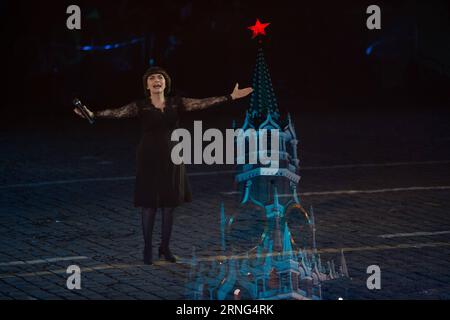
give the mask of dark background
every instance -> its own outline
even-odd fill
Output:
[[[139,212],[132,204],[137,146],[140,136],[138,119],[119,120],[99,119],[94,126],[72,113],[71,101],[76,95],[94,110],[116,107],[143,97],[141,77],[151,61],[168,69],[174,81],[177,94],[194,97],[229,94],[236,81],[250,86],[255,63],[257,43],[247,28],[258,18],[263,22],[271,22],[263,45],[280,109],[291,112],[299,142],[298,149],[301,179],[298,187],[304,207],[314,206],[318,248],[363,248],[345,253],[351,276],[357,281],[347,293],[354,299],[450,299],[449,234],[381,239],[382,234],[449,231],[450,227],[450,133],[450,80],[449,1],[338,1],[330,2],[194,1],[0,1],[2,53],[2,86],[0,124],[0,262],[7,262],[0,269],[0,298],[25,299],[99,299],[174,299],[184,294],[185,278],[178,265],[130,269],[110,268],[114,263],[134,264],[142,258],[142,241]],[[238,209],[237,192],[233,173],[226,173],[227,166],[189,165],[187,169],[192,186],[194,201],[178,209],[174,227],[173,252],[189,259],[194,246],[200,256],[214,256],[218,253],[220,204],[224,202],[227,215]],[[190,114],[183,120],[186,127],[192,126],[193,120],[203,120],[203,127],[230,128],[233,120],[241,124],[250,101],[245,99]],[[88,256],[80,266],[93,268],[80,293],[65,290],[67,260],[54,263],[9,265],[8,261],[35,261],[46,257]],[[257,234],[246,232],[262,220],[259,211],[239,215],[242,247],[256,240]],[[69,31],[66,27],[66,7],[76,3],[82,8],[82,31]],[[372,31],[366,28],[366,7],[371,4],[380,5],[382,12],[382,30]],[[382,268],[382,291],[367,292],[367,266],[374,264]],[[81,51],[81,47],[119,44],[143,37],[143,43],[109,50]]]
[[[251,85],[251,77],[255,62],[257,41],[251,39],[251,31],[247,29],[258,18],[263,22],[270,22],[264,42],[266,56],[280,108],[295,113],[307,111],[329,111],[346,112],[370,110],[387,110],[405,112],[428,109],[444,110],[448,107],[450,83],[450,4],[446,1],[376,1],[382,11],[382,30],[370,30],[366,29],[366,8],[374,1],[347,1],[335,3],[316,2],[248,1],[128,1],[1,1],[2,40],[4,44],[3,75],[5,81],[2,108],[2,127],[9,128],[35,122],[38,117],[50,125],[72,120],[70,101],[77,96],[93,109],[117,107],[143,96],[141,75],[151,63],[167,68],[174,81],[176,94],[195,97],[228,94],[237,80],[243,85]],[[66,29],[66,7],[71,4],[79,5],[82,12],[82,28],[79,32]],[[81,51],[80,47],[90,45],[101,46],[129,41],[136,38],[143,38],[142,42],[108,50]],[[230,112],[242,115],[245,105]]]

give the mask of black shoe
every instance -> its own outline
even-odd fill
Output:
[[[159,249],[158,255],[160,259],[162,255],[163,255],[166,261],[168,261],[174,263],[176,262],[176,258],[175,257],[171,252],[169,248],[163,249],[161,246]]]
[[[144,248],[143,257],[144,255],[143,261],[145,265],[151,265],[153,264],[151,250],[149,254],[148,250],[147,249],[146,251]]]

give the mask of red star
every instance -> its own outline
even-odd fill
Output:
[[[264,28],[265,29],[268,25],[269,27],[270,23],[264,23],[262,24],[257,18],[256,24],[253,26],[248,27],[248,29],[252,30],[253,34],[252,39],[256,38],[259,35],[266,35]]]

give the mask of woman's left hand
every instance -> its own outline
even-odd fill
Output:
[[[232,93],[231,94],[232,99],[234,100],[238,99],[243,98],[252,93],[253,92],[253,88],[250,87],[242,89],[239,89],[239,84],[237,83]]]

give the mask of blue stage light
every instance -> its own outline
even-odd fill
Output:
[[[109,50],[118,48],[143,42],[143,38],[135,38],[137,39],[133,39],[127,42],[118,43],[114,44],[108,44],[101,46],[81,46],[77,48],[82,51],[104,50]]]
[[[365,52],[367,56],[371,55],[372,54],[375,47],[378,46],[384,42],[382,38],[381,40],[379,40],[371,44],[367,48]]]

